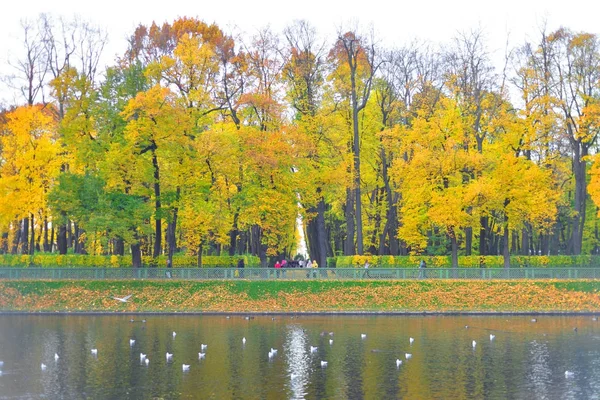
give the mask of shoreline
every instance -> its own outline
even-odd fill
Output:
[[[501,281],[431,280],[409,281],[316,281],[253,281],[247,280],[225,281],[154,281],[150,280],[80,281],[67,280],[57,281],[20,280],[16,281],[0,281],[0,314],[91,315],[163,314],[168,315],[399,315],[411,316],[460,315],[600,315],[600,280],[541,281],[521,280]],[[120,302],[114,298],[131,295],[128,302]]]
[[[157,316],[161,315],[176,316],[254,316],[541,316],[591,316],[600,315],[600,310],[596,311],[517,311],[513,312],[509,311],[301,311],[289,312],[267,311],[230,312],[224,311],[117,311],[22,311],[0,310],[0,316],[15,315],[40,315],[46,316],[57,315],[62,316],[71,315],[80,316],[84,315],[97,316],[112,316],[121,315],[125,316],[134,315],[148,315]]]

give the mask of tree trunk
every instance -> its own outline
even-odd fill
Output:
[[[355,103],[353,113],[353,119],[354,141],[353,145],[354,149],[354,184],[355,206],[357,251],[358,255],[363,255],[363,235],[362,212],[361,187],[360,139],[358,125],[359,124],[358,117],[358,111]],[[356,97],[354,94],[354,104],[356,101]]]
[[[452,268],[458,268],[458,245],[457,241],[456,234],[454,227],[449,227],[448,230],[448,234],[451,241],[451,256]]]
[[[54,239],[55,233],[54,224],[52,224],[52,226],[49,239],[49,245],[50,249],[49,250],[50,252],[54,252]]]
[[[346,238],[344,244],[344,255],[354,255],[354,200],[353,191],[350,189],[346,189],[346,203],[345,207],[346,229]]]
[[[113,250],[113,254],[116,255],[123,256],[124,254],[124,240],[121,238],[115,238],[114,241]]]
[[[35,249],[35,230],[34,217],[32,213],[30,216],[31,226],[31,230],[29,248],[29,253],[30,255],[34,255]]]
[[[44,217],[43,226],[43,250],[44,252],[48,252],[50,251],[48,237],[48,222],[47,217]]]
[[[172,265],[173,255],[176,250],[176,229],[178,217],[178,208],[174,208],[172,221],[169,222],[167,226],[167,233],[168,255],[168,260],[170,265]]]
[[[509,241],[509,235],[508,222],[505,222],[504,230],[503,235],[503,251],[502,251],[504,263],[504,268],[510,268],[510,262]]]
[[[488,221],[488,217],[482,217],[480,218],[480,222],[481,228],[480,226],[479,247],[479,254],[484,256],[488,254],[487,247],[487,237]]]
[[[3,232],[1,238],[0,254],[7,254],[8,252],[8,240],[9,236],[8,232]]]
[[[12,223],[13,237],[13,241],[11,250],[11,254],[17,254],[19,250],[19,248],[21,237],[21,221],[15,221]]]
[[[465,229],[465,255],[469,257],[472,253],[472,240],[473,232],[472,227],[468,227],[466,228]]]
[[[586,163],[583,158],[587,155],[587,147],[578,142],[574,147],[575,153],[574,153],[572,166],[575,179],[575,194],[574,203],[575,213],[572,220],[572,234],[570,242],[570,246],[571,254],[576,255],[581,254],[582,246],[583,234],[586,212]]]
[[[155,206],[155,234],[154,245],[153,258],[157,258],[161,254],[162,250],[162,244],[161,207],[160,174],[159,166],[155,150],[152,150],[152,161],[154,169],[154,184]]]
[[[202,261],[203,245],[202,241],[201,241],[198,246],[197,263],[198,268],[201,268],[202,266]]]
[[[67,254],[68,247],[67,238],[67,228],[66,224],[62,224],[58,227],[57,244],[59,254],[63,255]]]
[[[325,202],[323,198],[321,198],[317,206],[317,225],[316,223],[318,243],[317,246],[318,251],[317,258],[320,267],[327,267],[327,233],[325,223],[325,211],[326,207]]]
[[[21,254],[28,254],[29,252],[29,218],[25,218],[22,220],[21,227]]]
[[[236,212],[234,215],[232,228],[230,231],[230,238],[229,255],[231,256],[235,255],[236,251],[236,245],[238,234],[238,223],[239,213]]]
[[[524,255],[529,255],[529,231],[528,226],[527,226],[522,229],[522,243],[521,254]]]
[[[141,244],[139,243],[135,244],[131,244],[132,263],[132,267],[135,268],[142,268]]]

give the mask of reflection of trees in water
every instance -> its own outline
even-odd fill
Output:
[[[535,399],[600,398],[600,325],[589,317],[539,317],[535,324],[530,317],[309,317],[262,317],[246,320],[242,316],[188,317],[151,316],[147,323],[129,322],[130,316],[82,317],[32,317],[0,316],[0,357],[4,362],[0,392],[9,398],[84,398],[84,393],[90,398],[174,398],[198,393],[207,397],[244,399],[275,398],[362,398],[369,399],[406,398],[528,398]],[[200,343],[209,343],[206,359],[197,360]],[[147,368],[139,363],[139,351],[149,354],[150,364]],[[270,347],[279,348],[279,354],[271,362],[266,358]],[[165,360],[166,351],[174,354],[174,363],[168,364]],[[189,373],[182,374],[181,363],[192,364]],[[324,332],[335,331],[333,344],[329,345],[330,336]],[[574,376],[566,380],[564,370],[574,371]],[[396,369],[395,358],[403,359],[403,365]],[[91,356],[90,348],[98,348],[98,357]],[[320,347],[316,353],[309,353],[310,345]],[[328,368],[320,368],[321,359],[329,362]],[[40,361],[48,365],[47,371],[40,371]],[[134,348],[129,347],[129,338],[137,339]],[[414,355],[409,361],[404,359],[406,351]],[[497,335],[492,343],[488,338],[491,332]],[[54,360],[54,352],[61,356],[57,364]],[[177,330],[177,339],[172,339],[172,330]],[[366,332],[367,338],[361,341],[360,334]],[[415,337],[414,345],[409,344],[409,337]],[[247,338],[246,346],[242,346],[242,336]],[[475,350],[471,344],[474,339],[478,342]]]
[[[288,384],[291,391],[290,399],[304,399],[306,395],[306,388],[310,379],[310,359],[307,350],[309,344],[305,333],[301,326],[296,325],[288,326],[284,345],[285,355],[287,362],[287,368]]]
[[[550,362],[550,352],[546,343],[534,340],[529,343],[527,353],[528,357],[527,364],[527,378],[533,386],[539,399],[545,399],[550,398],[548,386],[553,382],[551,369],[549,364]]]

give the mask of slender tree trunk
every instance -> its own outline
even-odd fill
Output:
[[[19,250],[19,248],[21,237],[21,224],[20,226],[21,221],[16,220],[18,221],[13,221],[11,228],[13,232],[13,241],[12,243],[11,254],[17,254]]]
[[[169,222],[167,226],[167,236],[168,252],[168,256],[169,264],[172,265],[173,254],[176,250],[176,229],[178,217],[178,208],[173,208],[173,214],[172,221]],[[177,190],[179,193],[179,188]]]
[[[239,213],[236,212],[234,215],[232,228],[230,231],[230,238],[229,255],[231,256],[235,255],[237,246],[238,228],[238,223]]]
[[[116,255],[123,256],[124,254],[124,240],[121,238],[116,238],[114,239],[114,243],[113,254]]]
[[[458,268],[458,244],[456,234],[454,227],[449,227],[448,229],[449,237],[451,241],[451,256],[452,268]]]
[[[29,248],[29,255],[33,255],[35,251],[35,230],[34,217],[32,213],[30,216],[31,226],[31,230]]]
[[[586,200],[587,196],[586,187],[586,163],[583,158],[587,155],[587,148],[578,141],[575,147],[574,145],[575,152],[572,166],[575,179],[575,196],[574,200],[575,214],[572,220],[572,233],[570,246],[572,255],[577,255],[581,254],[583,237],[583,231],[586,213]]]
[[[43,248],[44,252],[48,252],[52,249],[50,249],[50,244],[48,236],[48,222],[47,217],[44,217],[43,228],[43,237],[44,235],[43,242]]]
[[[20,239],[21,245],[21,254],[28,254],[29,252],[29,218],[25,218],[22,220],[21,227],[21,241]]]
[[[161,254],[162,250],[162,228],[161,205],[160,175],[159,165],[156,154],[156,150],[152,150],[152,161],[154,169],[154,184],[155,206],[155,234],[154,245],[153,258],[157,258]]]
[[[52,224],[52,227],[50,232],[49,243],[49,250],[50,252],[54,252],[54,239],[55,233],[54,224]]]
[[[480,227],[479,246],[479,251],[480,255],[486,255],[488,254],[487,247],[487,237],[488,221],[488,217],[481,217],[480,219],[481,229]]]
[[[344,246],[344,255],[355,255],[354,248],[354,200],[353,191],[350,189],[346,189],[346,203],[345,207],[346,229],[346,236]]]
[[[465,229],[465,255],[469,257],[472,253],[472,241],[473,231],[472,227],[468,227],[466,228]]]
[[[521,254],[524,255],[529,255],[529,230],[527,224],[526,225],[522,230],[522,243]]]
[[[318,243],[317,245],[318,253],[317,258],[319,266],[323,267],[327,267],[327,235],[325,223],[325,211],[326,207],[325,202],[323,198],[321,198],[317,206],[317,214],[316,223]]]
[[[355,208],[356,229],[357,249],[357,253],[362,256],[363,253],[363,234],[362,211],[361,188],[361,173],[360,150],[360,145],[358,111],[355,103],[353,112],[354,150],[354,180]],[[356,101],[356,97],[354,94],[354,104]]]
[[[142,268],[141,244],[139,243],[135,244],[131,244],[132,264],[133,268]]]
[[[203,242],[201,241],[198,246],[197,263],[198,268],[201,268],[202,266],[202,260],[203,246]]]
[[[502,251],[504,263],[504,268],[510,268],[510,262],[509,241],[509,234],[508,223],[506,220],[503,232],[503,251]]]
[[[9,233],[7,232],[3,232],[1,237],[0,254],[7,254],[8,252],[8,243]]]

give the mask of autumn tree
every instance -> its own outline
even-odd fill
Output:
[[[352,187],[347,190],[346,208],[347,236],[344,252],[348,254],[354,254],[355,250],[354,244],[355,226],[356,221],[356,250],[358,254],[363,255],[363,234],[361,184],[361,159],[360,155],[361,139],[359,125],[359,114],[366,106],[370,96],[374,77],[379,65],[378,54],[373,37],[362,36],[355,30],[347,32],[339,32],[336,43],[330,52],[329,56],[335,67],[332,78],[341,94],[349,100],[349,104],[352,123],[352,130],[351,149],[353,157],[353,163],[352,174],[353,178]]]

